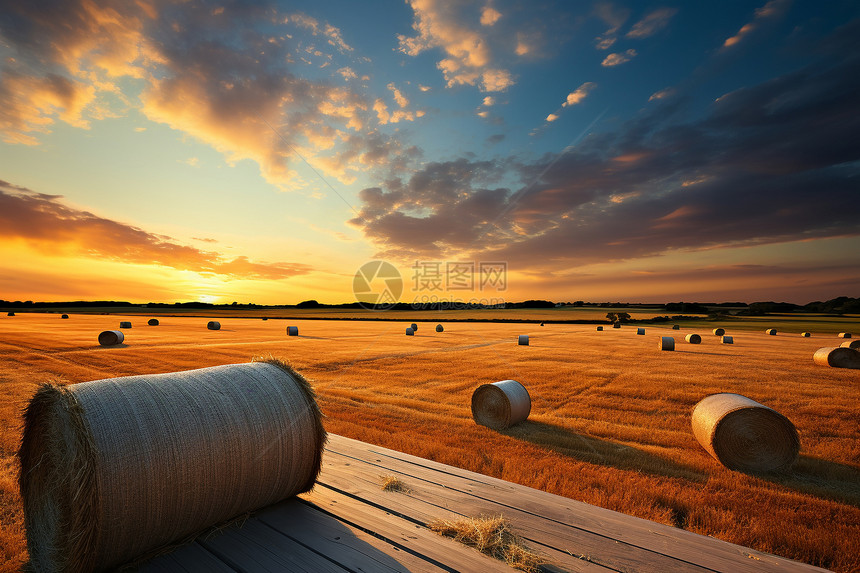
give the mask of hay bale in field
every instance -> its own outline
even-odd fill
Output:
[[[412,328],[413,332],[416,332],[418,328],[416,323],[413,323],[409,326]]]
[[[443,325],[439,324],[437,324],[435,328],[436,332],[443,332],[444,330],[444,329]]]
[[[819,349],[813,354],[813,359],[816,364],[838,368],[860,369],[860,351],[850,348],[845,347],[828,347]]]
[[[148,320],[148,325],[151,326],[158,326],[160,323],[158,319],[152,318]]]
[[[481,385],[474,391],[471,400],[471,409],[473,418],[476,423],[496,430],[504,429],[527,419],[530,412],[531,404],[529,393],[521,383],[513,380],[504,380],[494,383]]]
[[[124,339],[124,333],[119,330],[110,330],[101,332],[98,336],[98,341],[100,345],[104,346],[108,346],[117,345],[123,343]]]
[[[838,336],[840,338],[852,338],[852,334],[847,332],[841,332],[843,333],[839,333]]]
[[[100,571],[114,568],[212,526],[310,489],[318,474],[326,435],[312,388],[302,376],[283,363],[275,361],[219,366],[190,371],[99,380],[66,386],[42,384],[24,413],[24,429],[19,454],[21,469],[19,480],[30,561],[33,571]]]
[[[221,326],[220,322],[216,321],[209,321],[207,324],[207,329],[212,330],[220,330]]]
[[[723,336],[725,333],[725,329],[721,328],[717,328],[713,330],[713,334],[716,336]]]
[[[290,336],[297,336],[299,335],[298,328],[297,326],[288,326],[286,330],[289,337]]]
[[[408,336],[414,336],[414,331],[411,327],[407,327],[405,330],[405,334]]]
[[[68,319],[69,317],[69,315],[67,314],[62,314],[61,317],[61,319]]]
[[[7,312],[7,316],[12,317],[16,316],[15,315],[15,312],[9,311],[11,312]]]
[[[121,321],[119,326],[124,329],[131,328],[132,328],[132,323],[129,321]]]
[[[685,340],[687,343],[694,344],[700,344],[702,339],[700,335],[698,334],[692,333],[687,335],[686,334]]]
[[[733,337],[729,335],[723,335],[721,338],[721,343],[724,344],[733,344]]]
[[[603,326],[597,326],[596,329],[596,331],[602,331],[604,330]]]
[[[621,327],[621,323],[615,322],[617,323],[613,323],[612,327],[616,329],[620,329]]]
[[[529,345],[529,336],[527,335],[519,335],[518,338],[518,345]]]
[[[672,326],[672,329],[675,330],[680,330],[680,325],[675,324],[675,325]]]
[[[645,328],[639,327],[637,330],[636,334],[639,335],[645,335]]]
[[[775,328],[771,328],[766,330],[765,331],[766,334],[775,336],[777,334],[777,330]]]
[[[674,337],[668,336],[661,336],[658,346],[659,349],[665,351],[675,351],[675,342]]]
[[[797,460],[800,446],[798,433],[791,421],[776,411],[744,396],[731,393],[720,393],[708,396],[697,403],[692,412],[692,429],[697,440],[714,458],[729,469],[747,472],[767,472],[790,467]]]
[[[544,326],[544,322],[541,322],[540,325],[542,328]]]
[[[811,337],[811,333],[809,332],[802,332],[801,335],[801,337]]]
[[[845,348],[853,349],[856,350],[860,350],[860,339],[856,339],[858,340],[854,340],[846,341],[840,344],[840,347]]]
[[[262,317],[261,321],[262,319],[262,321],[266,321],[269,319],[266,317]]]

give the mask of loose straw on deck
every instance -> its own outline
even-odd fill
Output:
[[[312,488],[319,471],[325,434],[312,388],[301,375],[279,361],[219,366],[183,372],[108,379],[66,386],[43,384],[31,400],[24,415],[24,432],[19,454],[21,466],[20,483],[31,568],[35,571],[101,571],[113,568],[205,529]]]
[[[744,396],[731,393],[721,393],[707,396],[695,405],[691,419],[693,433],[703,448],[722,464],[730,469],[748,472],[767,472],[789,467],[797,460],[800,446],[799,438],[796,428],[786,417],[772,409]]]

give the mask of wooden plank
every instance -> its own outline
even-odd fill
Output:
[[[230,527],[217,534],[206,539],[198,538],[198,542],[224,562],[239,571],[250,573],[283,571],[315,573],[344,573],[345,569],[328,559],[316,553],[258,521],[249,518],[241,527]]]
[[[436,573],[445,570],[432,562],[367,533],[340,520],[317,510],[303,501],[293,498],[266,508],[253,517],[292,539],[332,559],[352,571],[381,572],[406,571]]]
[[[477,573],[496,571],[510,573],[514,570],[503,563],[484,555],[477,551],[430,531],[421,525],[399,517],[396,512],[389,512],[319,484],[311,492],[300,494],[301,498],[349,524],[365,531],[371,531],[402,550],[409,551],[450,571],[473,572]]]
[[[236,573],[236,571],[200,545],[196,541],[180,547],[170,553],[160,556],[142,564],[138,568],[139,573]]]
[[[588,531],[651,552],[657,552],[683,562],[694,563],[708,569],[747,572],[772,571],[827,571],[822,569],[719,540],[637,518],[483,475],[339,436],[331,435],[325,459],[334,459],[330,454],[337,454],[345,459],[341,463],[361,463],[377,468],[378,473],[394,472],[440,486],[454,507],[462,499],[474,498],[498,504],[506,514],[511,510],[528,511],[554,523]]]

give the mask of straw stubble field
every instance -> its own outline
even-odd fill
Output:
[[[404,336],[405,323],[292,321],[301,336],[286,337],[286,321],[220,318],[221,331],[206,330],[206,318],[160,317],[160,326],[147,326],[145,317],[77,315],[61,322],[58,315],[22,314],[0,318],[0,570],[17,570],[26,557],[15,453],[20,437],[20,412],[38,384],[52,379],[70,383],[118,376],[165,372],[248,361],[253,357],[270,354],[288,360],[314,382],[329,431],[769,552],[840,571],[860,571],[860,399],[858,371],[818,367],[811,362],[814,350],[837,341],[833,332],[802,339],[798,333],[738,331],[732,346],[723,345],[705,328],[646,327],[646,336],[636,336],[635,326],[597,332],[593,325],[531,325],[447,323],[443,333],[435,333],[434,323],[421,323],[415,337]],[[703,396],[717,392],[737,392],[782,412],[798,427],[802,455],[791,473],[756,477],[721,468],[695,441],[690,428],[690,409]],[[500,433],[474,424],[469,408],[472,391],[481,384],[510,378],[523,382],[532,396],[532,411],[528,421]],[[121,319],[134,322],[122,346],[100,347],[95,339],[101,330],[115,329]],[[676,351],[662,353],[656,344],[661,335],[676,336]],[[685,333],[702,333],[702,345],[683,343]],[[530,334],[530,346],[517,346],[517,334]]]

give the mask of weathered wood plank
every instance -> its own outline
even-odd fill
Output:
[[[437,573],[445,570],[432,562],[347,524],[332,516],[321,512],[301,500],[293,498],[260,511],[254,518],[281,532],[292,539],[334,560],[352,571],[376,572],[380,573],[402,571]]]
[[[236,573],[236,571],[196,542],[182,546],[172,552],[141,564],[137,570],[141,573]]]
[[[503,506],[505,515],[511,510],[522,511],[527,509],[554,524],[564,524],[601,535],[651,553],[656,552],[681,561],[717,571],[728,570],[743,572],[821,571],[825,570],[693,533],[622,514],[498,479],[339,436],[332,436],[325,459],[334,459],[331,454],[343,456],[347,463],[365,464],[377,468],[379,473],[397,473],[437,485],[454,508],[462,499],[483,500]]]
[[[484,555],[473,549],[438,535],[419,524],[404,519],[394,513],[383,510],[318,483],[313,490],[299,496],[314,505],[352,525],[367,531],[371,531],[402,549],[420,555],[425,559],[451,571],[473,572],[496,571],[510,573],[514,570],[503,563]]]

